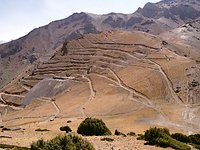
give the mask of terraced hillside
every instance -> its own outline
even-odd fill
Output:
[[[65,43],[60,51],[53,55],[49,61],[38,64],[26,71],[10,84],[3,88],[0,95],[1,102],[0,106],[1,110],[1,124],[12,129],[18,127],[27,129],[21,134],[17,132],[13,136],[12,141],[19,140],[25,144],[29,142],[22,139],[29,136],[31,141],[43,136],[32,132],[34,128],[42,127],[50,129],[52,134],[56,132],[66,121],[66,119],[72,120],[71,126],[74,130],[80,121],[85,117],[94,116],[99,118],[103,118],[113,132],[116,128],[125,132],[133,130],[141,132],[150,126],[166,126],[172,129],[187,132],[197,132],[200,130],[199,123],[199,96],[200,85],[198,81],[199,75],[193,68],[200,70],[196,61],[191,58],[181,56],[172,51],[173,45],[162,40],[156,36],[141,32],[107,31],[100,34],[89,34],[77,40]],[[4,142],[10,142],[9,139]]]
[[[194,21],[196,19],[200,17],[200,0],[163,0],[156,3],[148,3],[142,8],[138,8],[138,10],[131,14],[111,13],[103,15],[99,15],[81,12],[82,13],[75,13],[67,18],[60,20],[54,21],[45,26],[35,29],[23,37],[0,45],[0,88],[12,81],[15,78],[30,65],[36,61],[44,62],[48,60],[53,54],[62,44],[66,40],[72,39],[76,39],[80,37],[85,34],[92,33],[98,33],[105,30],[114,29],[118,29],[132,31],[142,31],[157,35],[157,34],[165,32],[176,28],[190,21]]]

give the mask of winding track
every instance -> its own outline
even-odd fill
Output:
[[[84,119],[85,118],[87,117],[87,116],[84,110],[85,110],[85,106],[91,101],[94,99],[95,99],[96,93],[96,91],[94,90],[92,82],[90,78],[85,76],[86,75],[82,75],[82,78],[87,79],[89,84],[90,89],[90,93],[91,93],[89,98],[86,102],[86,103],[83,104],[80,109],[81,113]]]
[[[172,84],[169,79],[168,77],[160,65],[155,62],[151,60],[147,60],[152,63],[158,68],[160,73],[161,73],[165,80],[167,84],[167,86],[170,91],[171,95],[175,101],[179,104],[181,104],[182,101],[177,95],[173,89]]]

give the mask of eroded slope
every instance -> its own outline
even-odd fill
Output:
[[[199,125],[198,108],[199,100],[199,80],[192,78],[192,72],[194,67],[198,68],[195,60],[176,54],[170,49],[173,45],[161,40],[157,37],[147,33],[137,32],[113,31],[108,31],[100,34],[89,34],[79,39],[66,43],[63,48],[59,51],[47,62],[39,64],[29,70],[14,82],[4,87],[0,95],[1,101],[1,121],[3,125],[11,127],[21,127],[30,129],[38,127],[46,127],[56,132],[59,125],[61,126],[66,118],[73,120],[73,128],[75,128],[82,118],[90,116],[103,118],[112,130],[117,128],[125,131],[135,130],[140,132],[150,126],[166,126],[175,130],[179,130],[187,132],[196,132],[200,130]],[[188,92],[192,93],[188,97]]]

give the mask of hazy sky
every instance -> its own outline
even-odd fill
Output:
[[[75,12],[87,12],[99,14],[104,14],[112,12],[128,13],[132,13],[139,7],[143,7],[145,3],[150,2],[157,2],[160,0],[0,0],[0,41],[7,41],[18,38],[26,34],[35,28],[40,26],[45,25],[52,21],[65,18]]]

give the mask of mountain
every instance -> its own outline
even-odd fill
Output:
[[[176,132],[195,133],[199,133],[200,130],[199,125],[200,121],[199,112],[200,68],[199,63],[192,58],[176,54],[173,42],[164,41],[158,36],[143,32],[135,31],[119,31],[107,31],[97,34],[88,34],[76,40],[66,42],[48,61],[40,63],[30,69],[25,71],[14,81],[3,88],[0,94],[1,124],[12,130],[9,132],[2,132],[0,136],[5,136],[9,133],[12,138],[6,140],[6,143],[13,144],[28,145],[34,140],[43,138],[48,139],[60,133],[59,128],[64,125],[69,125],[75,132],[79,123],[86,117],[97,117],[104,120],[113,133],[116,128],[124,133],[132,131],[140,133],[151,126],[163,126],[171,129]],[[35,132],[38,128],[51,130],[45,133]]]
[[[166,40],[169,41],[173,42],[175,44],[177,49],[177,53],[181,54],[182,55],[194,58],[196,61],[200,62],[200,49],[199,51],[200,43],[200,19],[195,19],[197,20],[191,21],[177,28],[167,32],[160,34],[161,37]],[[185,51],[181,48],[183,47],[187,47],[187,49]]]
[[[61,47],[62,43],[67,40],[76,39],[80,37],[84,34],[91,33],[97,33],[107,29],[111,29],[136,30],[148,32],[154,34],[158,34],[175,28],[189,21],[195,20],[196,18],[200,17],[200,0],[164,0],[157,3],[147,3],[143,8],[139,8],[135,13],[131,14],[122,14],[112,13],[105,15],[98,15],[87,13],[76,13],[65,19],[61,20],[55,21],[45,26],[35,29],[25,36],[19,39],[0,45],[0,87],[2,87],[15,78],[21,72],[28,66],[36,61],[46,61],[52,56],[56,49]]]
[[[25,36],[19,39],[0,45],[0,74],[1,78],[0,105],[0,125],[11,131],[1,132],[3,143],[25,146],[29,146],[31,142],[40,139],[49,139],[53,136],[60,134],[59,127],[67,125],[75,131],[82,120],[87,117],[96,117],[104,120],[113,133],[116,129],[125,133],[132,131],[137,133],[141,133],[151,126],[159,126],[166,127],[175,132],[183,132],[187,134],[195,133],[199,133],[200,129],[199,125],[200,121],[200,66],[199,35],[200,29],[199,12],[200,0],[164,0],[157,3],[147,3],[143,8],[139,8],[135,13],[126,15],[127,14],[112,13],[104,15],[98,15],[87,13],[76,13],[65,19],[52,22],[45,26],[35,29]],[[46,132],[35,132],[36,129],[46,129],[50,131]],[[102,145],[110,149],[104,142],[97,148],[101,149]],[[92,139],[95,144],[100,142],[96,139]],[[122,147],[118,149],[126,149]]]

